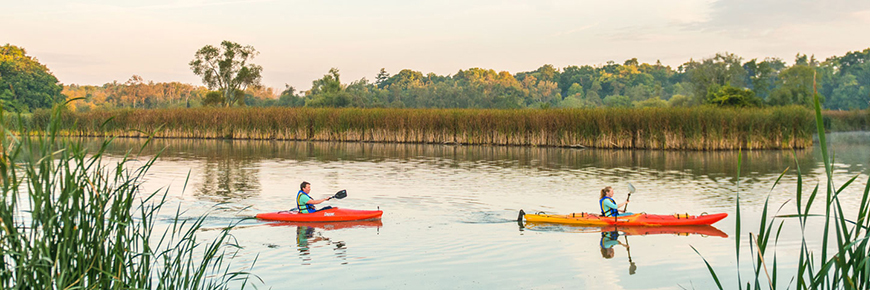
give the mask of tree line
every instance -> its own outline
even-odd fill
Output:
[[[772,58],[744,60],[737,55],[724,53],[700,60],[690,60],[674,69],[658,62],[654,64],[640,63],[634,58],[619,64],[611,61],[601,66],[570,66],[560,69],[550,65],[544,65],[535,70],[513,74],[478,68],[459,70],[456,74],[444,76],[405,69],[392,76],[382,68],[373,82],[364,78],[345,84],[341,83],[339,69],[332,69],[322,78],[314,81],[310,90],[297,94],[292,90],[285,90],[280,98],[296,98],[295,104],[316,107],[401,107],[424,108],[541,108],[554,107],[577,108],[612,107],[684,107],[706,105],[749,107],[794,105],[811,106],[814,92],[819,94],[826,108],[835,110],[866,109],[870,103],[870,48],[863,51],[850,52],[843,56],[836,56],[821,62],[810,56],[798,54],[793,65],[789,66],[781,59]]]
[[[382,68],[373,81],[362,78],[343,84],[338,67],[331,69],[321,78],[314,80],[309,90],[300,90],[287,84],[281,92],[261,85],[262,68],[252,62],[258,53],[253,47],[225,41],[218,46],[208,45],[197,51],[189,64],[193,72],[202,78],[204,86],[174,82],[164,83],[148,81],[137,75],[122,83],[115,81],[99,86],[61,85],[47,68],[20,48],[9,44],[0,48],[0,104],[8,111],[26,111],[47,106],[68,99],[78,99],[70,105],[77,111],[122,108],[159,108],[213,106],[301,107],[416,108],[511,108],[682,107],[708,105],[750,107],[796,105],[810,106],[815,92],[819,94],[826,109],[840,110],[865,109],[870,105],[870,48],[819,61],[812,55],[797,54],[792,65],[779,58],[747,59],[726,52],[698,60],[692,59],[675,68],[657,63],[640,63],[635,57],[620,63],[611,61],[601,65],[573,65],[562,68],[547,64],[531,71],[513,73],[482,68],[471,68],[458,71],[450,76],[407,69],[391,74]]]

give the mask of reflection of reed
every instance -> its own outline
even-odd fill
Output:
[[[625,109],[556,110],[374,109],[250,108],[214,108],[102,111],[83,113],[67,113],[66,133],[76,136],[117,136],[142,137],[153,131],[158,137],[179,138],[332,141],[485,145],[505,145],[612,148],[713,150],[806,148],[812,145],[812,116],[806,109],[794,107],[759,109],[722,109],[702,107],[698,108],[633,110]],[[43,117],[35,115],[33,124],[38,128]]]
[[[484,163],[488,166],[511,167],[528,167],[550,169],[614,168],[634,168],[647,169],[651,172],[697,172],[705,174],[724,174],[735,177],[739,151],[676,151],[642,150],[580,149],[568,148],[505,146],[481,146],[381,143],[238,140],[160,139],[155,139],[146,149],[146,155],[165,148],[162,157],[173,159],[207,159],[220,172],[236,171],[242,173],[247,172],[242,168],[252,168],[251,164],[264,159],[281,159],[325,161],[356,160],[377,162],[387,160],[429,160],[471,163]],[[803,172],[810,172],[817,166],[811,150],[786,151],[772,150],[743,151],[743,172],[756,172],[764,174],[777,174],[794,163],[795,155]],[[145,139],[121,138],[112,143],[115,152],[125,152],[126,148],[134,148],[140,145]]]

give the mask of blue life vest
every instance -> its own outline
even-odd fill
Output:
[[[297,194],[297,199],[296,197],[297,205],[297,209],[298,209],[300,213],[311,213],[316,211],[315,207],[313,205],[305,203],[305,204],[301,203],[301,199],[302,195],[308,196],[309,199],[313,199],[308,195],[304,191],[300,190]]]
[[[601,208],[602,216],[610,217],[619,215],[618,214],[618,209],[615,208],[610,210],[606,212],[603,205],[603,200],[607,199],[616,204],[614,200],[612,198],[605,196],[599,200],[600,208]]]

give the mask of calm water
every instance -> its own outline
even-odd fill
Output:
[[[321,198],[346,188],[349,197],[324,204],[357,209],[381,209],[385,211],[382,221],[312,227],[246,220],[232,233],[244,249],[232,262],[243,267],[257,259],[252,271],[262,279],[259,288],[285,289],[296,286],[352,288],[431,288],[552,289],[605,286],[609,289],[708,289],[715,286],[701,258],[689,246],[693,246],[714,266],[727,289],[735,287],[737,278],[735,255],[735,201],[739,189],[744,225],[741,240],[741,266],[744,283],[752,275],[746,234],[757,231],[760,212],[767,197],[774,210],[784,203],[781,213],[795,213],[796,165],[804,174],[806,193],[825,177],[818,149],[797,151],[745,151],[738,190],[737,152],[688,152],[431,145],[191,140],[156,140],[142,153],[147,157],[163,147],[164,151],[148,177],[145,187],[151,190],[166,189],[171,203],[160,222],[168,223],[179,205],[190,219],[211,211],[207,227],[219,227],[263,212],[292,209],[300,181],[312,182],[312,197]],[[629,206],[629,211],[667,214],[676,213],[728,212],[730,216],[714,226],[728,236],[661,234],[619,236],[619,241],[630,246],[615,245],[610,253],[603,251],[601,229],[550,225],[519,225],[516,221],[518,211],[556,213],[597,212],[599,191],[606,186],[616,187],[616,201],[624,199],[629,181],[638,189]],[[828,135],[836,154],[835,179],[838,186],[856,174],[860,177],[841,197],[851,217],[856,209],[847,207],[858,201],[870,174],[870,133],[842,133]],[[777,250],[781,280],[789,281],[799,248],[800,236],[797,224],[787,219]],[[116,141],[110,151],[116,156],[141,145],[142,140],[122,139]],[[810,219],[809,242],[817,241],[823,221]],[[770,188],[785,169],[790,168],[775,189]],[[216,231],[203,231],[204,238]]]

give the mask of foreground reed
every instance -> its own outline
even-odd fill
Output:
[[[224,260],[238,247],[231,245],[232,238],[227,227],[211,242],[198,241],[196,235],[204,220],[204,216],[191,221],[182,219],[179,212],[161,235],[155,233],[155,221],[164,202],[165,194],[139,192],[142,179],[157,157],[153,157],[138,168],[132,168],[130,153],[119,162],[104,162],[103,153],[111,141],[105,141],[97,152],[86,152],[80,144],[58,138],[60,116],[56,110],[43,131],[15,136],[4,126],[0,132],[0,185],[2,189],[0,210],[0,289],[226,289],[230,283],[246,284],[248,273],[230,272],[229,262]]]
[[[499,110],[453,109],[377,109],[289,108],[207,108],[103,111],[64,114],[64,134],[74,136],[112,136],[141,137],[147,132],[157,131],[156,137],[296,140],[466,144],[617,148],[711,150],[807,148],[812,145],[812,113],[802,107],[782,107],[762,109],[735,109],[708,107],[692,108]],[[36,113],[28,123],[36,127],[45,122],[45,113]]]
[[[758,231],[749,235],[750,254],[753,258],[754,277],[744,285],[740,275],[740,255],[741,223],[739,191],[737,197],[736,228],[736,248],[738,285],[738,289],[771,289],[790,288],[794,284],[796,289],[870,289],[870,221],[870,181],[865,188],[855,216],[852,220],[844,212],[839,196],[858,176],[853,177],[838,188],[833,184],[833,156],[829,154],[825,136],[825,124],[817,96],[815,100],[815,118],[827,181],[824,186],[825,198],[824,230],[820,233],[807,233],[807,218],[816,218],[820,215],[810,213],[820,189],[818,183],[806,199],[803,195],[803,181],[800,166],[797,165],[796,214],[784,215],[776,215],[768,222],[768,202],[765,202]],[[801,247],[798,259],[797,271],[785,280],[782,273],[778,271],[776,245],[782,232],[785,218],[798,218],[800,229],[801,237]],[[807,236],[821,236],[821,254],[811,251],[807,241]],[[719,289],[724,289],[713,267],[704,259],[710,273]],[[785,172],[773,183],[775,188]],[[835,234],[836,240],[829,239],[832,230]],[[738,157],[738,180],[739,176],[740,161]]]

